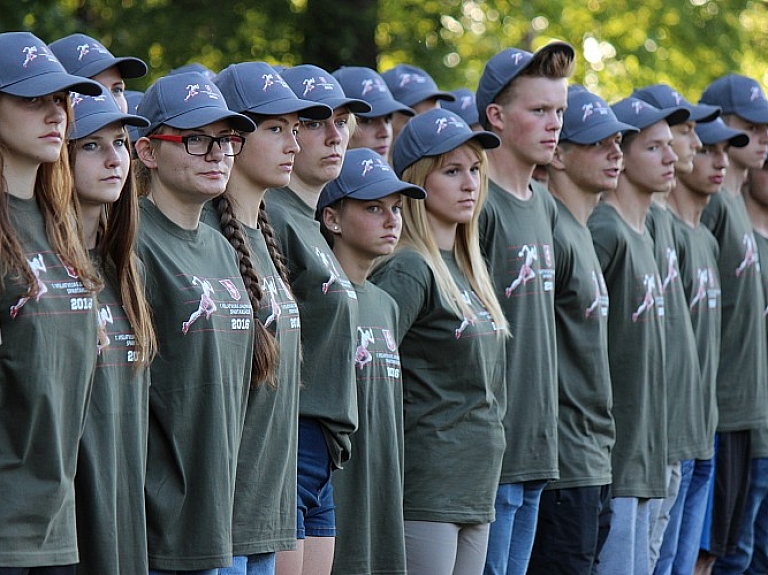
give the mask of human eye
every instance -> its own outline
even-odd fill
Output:
[[[343,117],[345,118],[339,118],[334,121],[337,126],[342,127],[346,126],[349,122],[349,118],[347,117]]]
[[[119,85],[114,85],[111,90],[113,94],[119,95],[123,94],[125,90],[125,86],[122,84],[117,84]]]
[[[88,141],[81,144],[80,149],[86,152],[90,152],[95,151],[98,149],[98,144],[92,141]]]
[[[113,143],[114,146],[119,148],[124,147],[126,147],[128,144],[127,138],[117,138]]]
[[[380,208],[378,205],[372,204],[374,205],[370,205],[367,207],[367,211],[371,213],[378,213],[380,212]]]
[[[397,214],[401,214],[403,209],[403,208],[402,204],[398,204],[392,207],[393,212]]]
[[[317,130],[321,129],[324,123],[325,122],[317,121],[303,121],[301,124],[302,127],[309,130]]]
[[[444,169],[444,174],[448,176],[453,176],[457,174],[458,172],[457,168],[451,167]]]
[[[199,145],[203,143],[207,144],[208,136],[202,135],[189,135],[185,137],[188,144]]]
[[[373,124],[373,119],[371,118],[359,116],[357,118],[357,122],[359,126],[368,126]]]

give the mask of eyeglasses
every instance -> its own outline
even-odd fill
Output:
[[[211,153],[214,143],[218,145],[222,152],[226,156],[237,156],[242,151],[245,141],[243,136],[233,134],[217,137],[196,134],[183,136],[168,134],[155,134],[148,137],[154,139],[179,143],[183,143],[188,154],[195,156],[206,156]]]

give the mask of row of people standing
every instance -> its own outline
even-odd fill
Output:
[[[645,270],[639,306],[633,298],[628,255],[616,252],[621,219],[646,220],[610,193],[590,224],[600,266],[566,287],[574,272],[560,263],[581,262],[588,201],[577,215],[558,190],[558,170],[578,183],[576,168],[587,166],[581,147],[606,150],[611,163],[587,195],[593,199],[636,174],[634,207],[674,183],[671,154],[662,155],[658,186],[647,186],[651,167],[627,152],[670,147],[662,124],[687,124],[691,110],[663,112],[630,99],[614,107],[622,125],[604,103],[587,93],[565,91],[575,56],[570,45],[556,43],[534,54],[510,49],[489,60],[478,91],[479,122],[491,131],[472,132],[457,115],[434,109],[408,121],[392,152],[392,168],[380,154],[359,152],[344,160],[352,122],[372,112],[372,103],[348,97],[337,80],[312,65],[277,72],[260,63],[233,64],[215,79],[183,73],[161,79],[145,94],[136,115],[102,109],[71,133],[78,204],[60,197],[67,209],[81,212],[88,247],[100,250],[100,275],[84,264],[95,292],[101,278],[114,277],[135,336],[115,330],[106,289],[98,297],[96,352],[104,367],[111,342],[126,342],[124,368],[139,384],[128,384],[136,404],[110,397],[129,411],[136,438],[148,427],[146,490],[148,564],[150,571],[221,573],[369,572],[414,573],[508,573],[530,572],[589,572],[601,556],[602,572],[650,572],[652,542],[623,537],[620,527],[651,534],[652,507],[669,498],[668,462],[709,460],[709,445],[671,455],[668,439],[690,437],[689,431],[667,432],[668,411],[676,396],[699,400],[706,390],[696,383],[667,397],[671,350],[692,365],[698,359],[663,335],[671,323],[657,291],[680,256],[663,251],[665,269]],[[76,178],[88,152],[125,147],[124,126],[138,126],[136,153],[142,203],[136,262],[129,251],[137,219],[106,208],[118,198],[85,199]],[[78,497],[82,573],[93,548],[107,544],[87,506],[103,511],[102,457],[141,463],[144,451],[121,454],[125,441],[106,438],[91,406],[86,415],[96,435],[82,444],[107,440],[89,465],[81,448],[83,491]],[[139,494],[113,527],[130,556],[142,562]],[[569,110],[574,124],[608,116],[615,130],[594,141],[581,141],[562,124]],[[27,302],[47,293],[44,262],[27,259],[36,287],[9,307],[13,319]],[[647,335],[610,335],[627,346],[630,359],[609,352],[608,333],[632,327],[625,315]],[[147,367],[155,347],[137,274],[143,274],[158,338],[147,393]],[[529,183],[535,164],[549,164],[553,195]],[[56,67],[57,90],[96,91]],[[104,180],[136,201],[125,166]],[[30,35],[5,38],[13,48],[36,41],[34,54],[51,54],[44,45]],[[582,317],[558,303],[576,295],[590,298]],[[372,275],[389,296],[365,281],[376,258],[392,254]],[[75,96],[75,113],[106,99]],[[381,175],[373,194],[353,176]],[[334,486],[341,533],[334,558]],[[80,388],[96,400],[97,381],[84,377]],[[621,166],[620,134],[640,132],[625,144],[625,165]],[[608,296],[633,310],[608,313]],[[656,349],[638,364],[633,345]],[[623,385],[620,402],[612,401],[609,381]],[[575,349],[600,359],[585,372],[582,356]],[[40,93],[7,91],[12,95],[40,99]],[[385,485],[395,501],[377,499]],[[586,547],[567,553],[565,545],[575,541]],[[734,143],[738,133],[708,144]],[[643,478],[630,469],[639,457]],[[69,272],[71,258],[56,247]],[[144,571],[118,563],[112,570]],[[758,417],[737,424],[759,426]]]

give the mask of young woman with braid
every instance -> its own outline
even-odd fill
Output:
[[[72,575],[78,560],[74,481],[78,451],[97,354],[97,328],[94,294],[101,285],[80,239],[73,195],[74,190],[64,140],[72,118],[68,90],[99,94],[101,86],[82,78],[70,76],[41,40],[27,32],[0,33],[0,234],[0,445],[0,574]]]
[[[299,310],[288,284],[288,272],[281,256],[262,200],[268,188],[286,186],[290,179],[294,157],[299,150],[296,138],[300,115],[326,119],[331,113],[330,108],[298,99],[275,70],[262,61],[232,64],[217,75],[216,82],[231,109],[249,116],[257,126],[242,154],[236,158],[225,193],[213,199],[204,214],[204,221],[221,231],[238,253],[241,273],[253,305],[258,339],[262,340],[261,347],[268,347],[272,372],[253,378],[237,469],[233,534],[233,566],[219,570],[220,575],[270,575],[274,573],[276,552],[295,549],[296,545],[296,492],[300,351],[300,327]]]
[[[80,449],[75,485],[78,538],[82,542],[77,575],[109,573],[144,573],[148,570],[144,500],[149,390],[149,364],[154,354],[156,344],[148,305],[145,298],[143,274],[133,249],[138,223],[138,201],[131,171],[129,143],[125,125],[148,126],[145,118],[121,113],[114,99],[105,94],[95,97],[73,94],[75,123],[69,134],[69,156],[82,220],[85,243],[104,282],[98,306],[99,340],[97,367]]]

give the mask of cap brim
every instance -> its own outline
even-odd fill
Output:
[[[682,108],[665,109],[661,110],[663,116],[659,119],[665,119],[670,126],[681,124],[689,120],[691,114],[689,110]]]
[[[485,131],[471,133],[463,132],[441,140],[434,146],[426,151],[418,158],[414,158],[411,162],[406,165],[398,166],[398,153],[393,157],[395,173],[400,178],[406,169],[422,157],[431,157],[440,155],[451,151],[472,140],[476,141],[485,149],[492,149],[500,146],[501,140],[494,133]]]
[[[381,199],[395,193],[399,193],[415,199],[422,199],[426,198],[426,191],[422,188],[409,183],[392,179],[394,180],[383,182],[378,182],[375,184],[347,195],[346,197],[365,201]]]
[[[126,79],[140,78],[146,75],[148,71],[148,67],[143,61],[138,58],[132,57],[118,57],[118,58],[98,60],[90,63],[77,70],[77,75],[89,78],[99,74],[112,67],[117,67],[122,77]]]
[[[62,91],[72,91],[91,96],[97,96],[103,93],[103,88],[101,84],[85,78],[61,72],[50,72],[26,79],[0,88],[0,92],[22,97],[38,97]]]
[[[747,110],[734,112],[735,114],[752,123],[757,124],[764,124],[768,123],[768,102],[765,102],[765,105],[756,106]]]
[[[561,141],[571,142],[580,145],[589,145],[594,144],[618,133],[624,134],[628,132],[639,132],[638,128],[632,125],[619,121],[614,122],[607,122],[597,125],[591,127],[578,133],[571,137],[565,137],[561,136]]]
[[[277,100],[261,105],[254,106],[244,110],[247,112],[262,115],[269,116],[298,113],[300,117],[312,120],[322,120],[330,118],[333,114],[333,110],[328,105],[290,98]]]
[[[252,120],[246,116],[220,108],[211,106],[193,109],[155,125],[151,125],[149,130],[139,130],[144,135],[155,130],[161,125],[167,125],[174,128],[181,129],[192,129],[199,128],[220,121],[228,121],[234,129],[243,132],[252,132],[257,128]]]
[[[398,112],[407,116],[411,117],[415,116],[415,111],[409,107],[394,99],[390,100],[385,100],[369,102],[371,108],[370,112],[364,113],[358,113],[359,116],[369,118],[375,118],[392,114]]]
[[[721,108],[718,106],[714,106],[703,104],[692,105],[692,107],[689,120],[699,123],[705,123],[713,121],[721,115]]]
[[[703,145],[713,145],[724,142],[728,142],[730,146],[741,148],[747,146],[749,142],[749,136],[743,132],[729,128],[723,124],[705,123],[701,123],[696,126],[695,130]]]
[[[317,100],[318,103],[326,104],[334,110],[343,107],[347,107],[352,114],[362,114],[370,112],[371,108],[370,104],[362,100],[350,98],[327,98],[329,99]]]
[[[415,92],[407,94],[407,101],[404,97],[399,101],[408,106],[413,106],[423,101],[432,99],[453,102],[456,100],[455,96],[449,92],[428,90],[423,92]],[[400,97],[402,94],[398,94]]]
[[[67,139],[76,140],[86,137],[101,129],[114,123],[119,123],[128,126],[133,126],[143,128],[149,127],[150,123],[146,118],[136,115],[117,113],[98,113],[73,121],[71,133]]]

